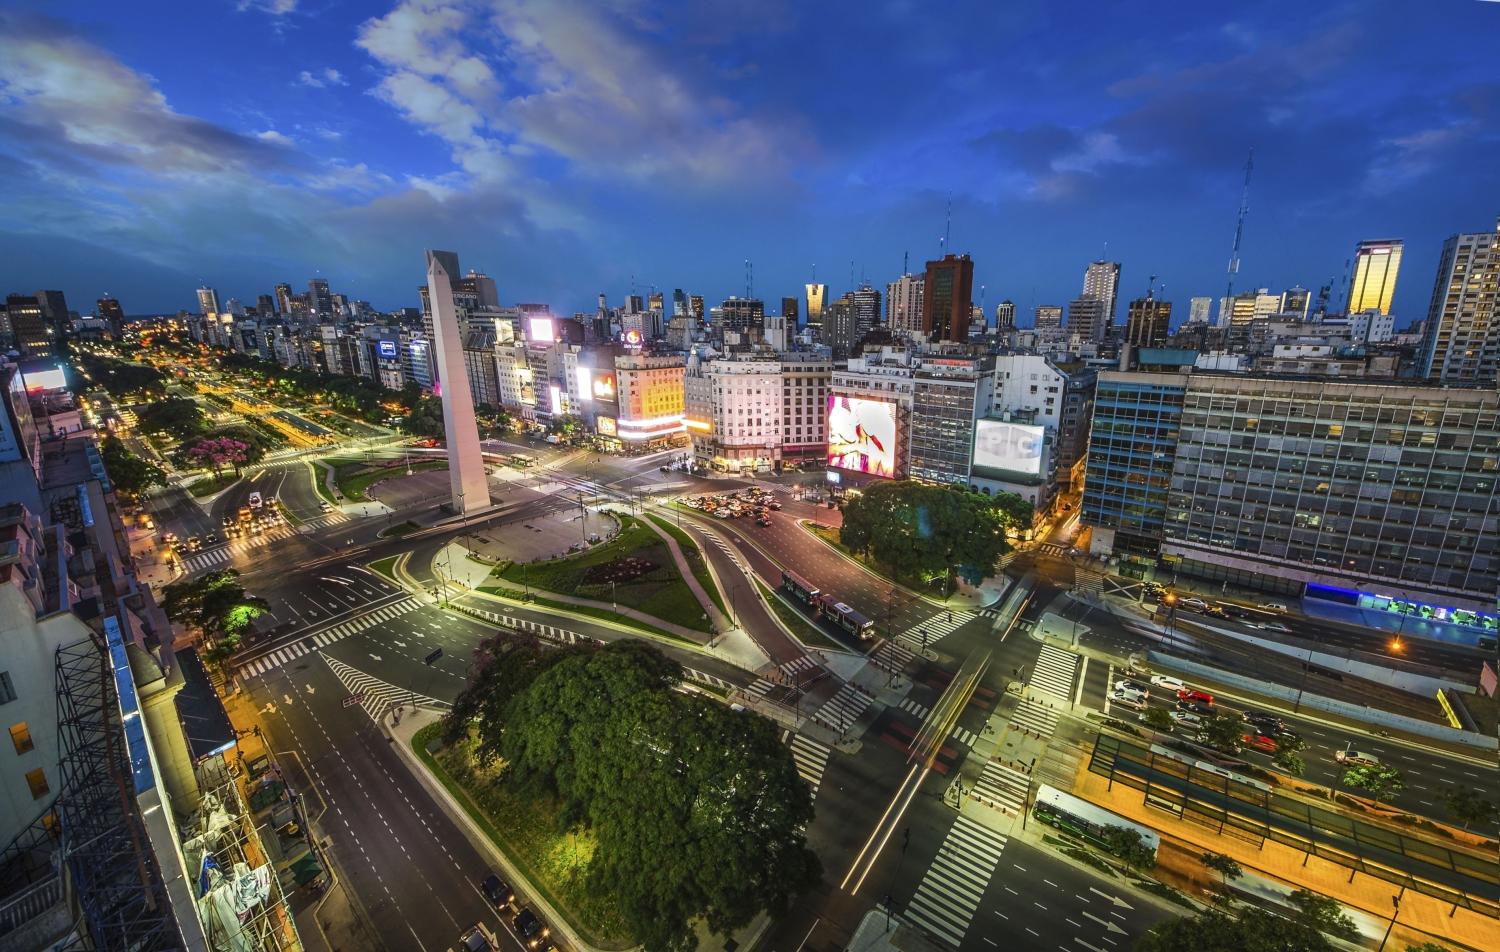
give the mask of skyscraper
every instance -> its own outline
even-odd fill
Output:
[[[1102,302],[1106,330],[1113,327],[1115,323],[1118,287],[1121,265],[1117,262],[1098,260],[1090,263],[1086,270],[1082,290],[1082,296],[1091,296]]]
[[[6,308],[10,330],[15,346],[23,357],[34,358],[54,356],[54,334],[45,321],[43,308],[37,297],[13,294],[6,297]]]
[[[110,329],[111,335],[117,338],[121,335],[125,318],[125,314],[119,300],[107,295],[98,299],[96,305],[98,316],[106,322]]]
[[[781,305],[781,315],[786,321],[786,325],[788,329],[795,329],[798,322],[800,306],[800,299],[796,297],[783,297]]]
[[[856,342],[861,339],[880,323],[881,313],[881,293],[866,283],[852,293],[855,306]]]
[[[913,337],[921,333],[923,314],[923,301],[924,275],[905,274],[887,286],[886,318],[888,327],[892,334]]]
[[[695,294],[690,296],[689,301],[691,313],[694,318],[699,325],[703,323],[705,316],[705,304],[703,296]]]
[[[1371,240],[1360,242],[1356,248],[1347,309],[1347,314],[1357,314],[1369,310],[1376,310],[1383,315],[1389,313],[1404,247],[1402,240]]]
[[[1281,295],[1279,311],[1280,315],[1294,315],[1305,321],[1309,318],[1312,296],[1310,290],[1298,286],[1286,290]]]
[[[206,315],[219,313],[219,303],[216,290],[206,286],[202,286],[196,290],[200,313]]]
[[[332,296],[328,282],[322,279],[311,279],[308,285],[308,305],[316,319],[322,321],[332,320],[335,313]]]
[[[472,269],[455,285],[455,289],[473,295],[477,302],[478,307],[489,308],[499,308],[497,287],[494,278]]]
[[[688,299],[686,295],[681,288],[674,289],[672,298],[673,304],[673,316],[686,316],[690,313]]]
[[[285,283],[275,285],[274,292],[278,311],[285,316],[291,315],[293,308],[293,295],[289,284]]]
[[[1500,294],[1500,219],[1494,232],[1452,235],[1444,244],[1425,327],[1419,367],[1422,374],[1443,383],[1472,384],[1489,387],[1497,386],[1496,374],[1500,367],[1500,323],[1496,319],[1497,298]]]
[[[943,341],[966,342],[972,306],[973,262],[967,254],[956,256],[950,253],[939,260],[927,261],[924,281],[922,333],[928,341]]]
[[[806,308],[806,323],[808,328],[816,330],[821,327],[828,288],[826,284],[809,283],[805,286]]]
[[[1212,297],[1193,297],[1190,301],[1190,309],[1187,323],[1196,324],[1208,324],[1212,311]]]
[[[1008,299],[997,304],[995,312],[997,332],[1004,333],[1014,329],[1016,308],[1014,303]]]
[[[1110,329],[1105,302],[1092,294],[1086,294],[1069,302],[1067,309],[1067,329],[1071,335],[1077,335],[1088,341],[1102,342],[1108,338]]]
[[[1056,305],[1039,305],[1035,307],[1034,318],[1034,328],[1039,331],[1055,331],[1060,329],[1062,325],[1063,307]]]
[[[731,297],[724,301],[716,311],[720,316],[720,326],[714,328],[715,336],[722,338],[724,333],[731,332],[758,337],[764,332],[764,303],[760,299]]]
[[[256,311],[258,317],[267,318],[274,316],[276,312],[276,307],[274,299],[271,295],[262,294],[257,297]]]
[[[42,308],[44,318],[53,331],[56,338],[60,340],[66,338],[70,323],[70,316],[63,292],[58,290],[38,290],[35,295]]]
[[[1152,347],[1159,346],[1166,341],[1169,331],[1171,308],[1171,302],[1156,300],[1149,291],[1146,297],[1129,302],[1126,329],[1126,339],[1132,347]]]

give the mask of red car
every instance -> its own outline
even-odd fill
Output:
[[[1208,706],[1212,706],[1214,702],[1213,696],[1201,690],[1190,690],[1185,688],[1178,691],[1177,696],[1179,700],[1184,700]]]
[[[1277,741],[1272,737],[1260,734],[1247,734],[1242,737],[1243,746],[1267,753],[1274,754],[1277,749]]]

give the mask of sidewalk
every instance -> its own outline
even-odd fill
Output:
[[[715,631],[728,631],[732,626],[730,620],[718,608],[714,601],[695,576],[677,540],[669,533],[655,522],[655,518],[642,518],[642,522],[664,541],[669,550],[679,573],[708,617]],[[708,567],[712,579],[714,574],[711,566]],[[706,557],[704,565],[708,565]]]

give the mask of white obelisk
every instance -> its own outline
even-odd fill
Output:
[[[435,356],[440,388],[454,512],[464,513],[487,508],[491,502],[479,440],[472,397],[465,365],[458,321],[452,290],[452,278],[460,273],[457,255],[452,252],[428,250],[426,254],[428,295],[432,316]]]

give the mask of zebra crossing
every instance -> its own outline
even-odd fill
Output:
[[[328,628],[313,636],[300,639],[296,642],[243,665],[239,669],[242,677],[256,677],[283,666],[310,652],[319,651],[338,641],[378,624],[394,619],[420,606],[420,602],[408,596],[356,618]]]
[[[792,660],[777,666],[776,670],[787,680],[800,680],[796,676],[801,672],[819,667],[818,660],[810,655],[804,654]]]
[[[991,761],[986,764],[980,777],[975,783],[970,795],[975,799],[1017,817],[1024,811],[1029,791],[1030,778],[1025,774],[995,761]]]
[[[898,707],[902,710],[911,714],[919,720],[924,720],[930,712],[929,708],[909,698],[903,698]],[[949,735],[964,745],[972,748],[979,738],[978,734],[961,726],[955,726]]]
[[[322,657],[352,697],[358,698],[358,704],[372,719],[377,722],[394,708],[408,704],[427,707],[448,708],[452,704],[383,681],[324,654]]]
[[[1069,550],[1067,546],[1061,543],[1045,542],[1034,547],[1034,551],[1056,556],[1062,556],[1067,554]]]
[[[764,678],[758,678],[745,688],[747,693],[758,698],[764,698],[769,691],[776,685]]]
[[[1007,841],[1007,837],[959,814],[907,907],[905,918],[934,937],[956,947],[960,945],[981,900]]]
[[[1044,644],[1028,680],[1028,684],[1036,691],[1054,696],[1066,701],[1073,697],[1074,681],[1078,665],[1078,656],[1049,644]]]
[[[494,611],[456,602],[450,602],[449,607],[467,614],[484,619],[505,627],[526,631],[546,640],[569,645],[585,641],[596,641],[589,636],[570,630],[526,619],[517,618],[513,615]]]
[[[981,613],[964,610],[955,610],[950,613],[946,612],[935,615],[926,621],[907,630],[896,636],[896,640],[916,651],[931,646],[954,631],[976,618],[981,617]]]
[[[247,539],[234,539],[226,543],[188,555],[182,559],[183,569],[189,574],[204,570],[228,561],[235,554],[264,546],[276,541],[287,538],[295,534],[295,530],[288,526],[282,525]]]
[[[900,642],[885,639],[873,653],[872,658],[882,667],[893,672],[900,672],[916,657],[915,652]]]
[[[814,718],[842,735],[846,733],[874,700],[870,695],[859,690],[851,683],[847,683],[814,714]]]
[[[1010,717],[1010,726],[1041,736],[1051,736],[1055,731],[1058,720],[1058,714],[1056,710],[1030,697],[1025,697]]]
[[[831,748],[790,731],[783,731],[782,738],[789,746],[799,774],[809,785],[816,795],[831,752]]]

